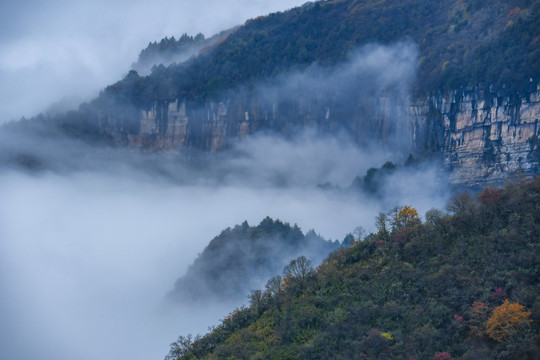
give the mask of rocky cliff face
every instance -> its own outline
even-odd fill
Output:
[[[125,122],[105,114],[99,120],[102,131],[113,137],[116,142],[131,146],[167,150],[189,147],[212,152],[222,149],[236,139],[262,131],[275,132],[287,137],[293,137],[299,130],[311,127],[322,133],[335,132],[343,130],[350,134],[357,143],[365,145],[376,139],[379,145],[391,144],[392,148],[398,148],[409,151],[413,145],[413,135],[411,131],[408,110],[409,99],[405,94],[395,92],[391,94],[381,94],[375,98],[364,99],[360,96],[331,96],[321,94],[314,96],[299,95],[293,98],[283,99],[254,94],[229,96],[218,101],[210,101],[202,104],[183,99],[154,101],[149,109],[141,109],[135,125],[126,126]]]
[[[526,175],[536,174],[539,170],[538,142],[540,111],[540,84],[523,93],[510,93],[478,88],[463,89],[443,95],[438,95],[415,101],[411,106],[411,120],[425,135],[423,143],[416,142],[418,147],[425,150],[435,145],[442,152],[445,163],[451,170],[450,183],[482,186],[484,184],[500,182],[509,177],[517,176],[522,173]]]
[[[127,132],[119,121],[108,118],[101,119],[102,129],[120,143],[130,146],[167,150],[190,147],[212,152],[225,148],[230,141],[261,131],[273,131],[290,137],[301,128],[314,127],[321,133],[346,130],[360,146],[376,141],[379,145],[405,152],[430,153],[441,153],[445,163],[451,171],[451,184],[478,185],[497,182],[520,173],[530,174],[537,173],[540,168],[539,132],[538,121],[540,117],[540,85],[532,85],[528,92],[520,93],[507,93],[478,88],[463,89],[413,100],[401,92],[381,94],[367,99],[349,95],[299,95],[294,98],[280,99],[260,95],[246,94],[231,96],[218,101],[199,104],[183,99],[171,101],[154,101],[151,108],[141,110],[135,131]]]

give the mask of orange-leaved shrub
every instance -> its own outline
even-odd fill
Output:
[[[531,321],[529,318],[531,314],[531,311],[526,311],[524,306],[517,303],[510,303],[507,298],[503,304],[494,309],[492,314],[487,321],[486,326],[486,334],[493,339],[500,342],[504,342],[505,339],[510,332],[518,329],[520,325],[524,325]]]

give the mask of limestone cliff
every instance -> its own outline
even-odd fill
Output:
[[[521,173],[528,175],[539,173],[539,162],[537,138],[539,134],[538,119],[540,119],[540,84],[528,91],[521,93],[514,92],[494,91],[477,87],[458,90],[447,94],[432,96],[411,103],[411,121],[428,134],[422,144],[417,143],[418,147],[425,150],[436,145],[442,153],[445,164],[451,169],[450,182],[455,184],[482,185],[489,183],[497,183]]]
[[[413,135],[410,131],[409,116],[407,109],[409,101],[407,95],[398,92],[391,94],[382,94],[375,98],[367,98],[336,95],[332,97],[320,94],[315,96],[300,94],[296,97],[283,99],[267,98],[263,95],[246,94],[229,96],[216,101],[198,103],[184,99],[169,100],[155,100],[148,109],[140,109],[138,119],[129,119],[136,122],[137,126],[130,125],[131,131],[127,130],[125,122],[104,113],[99,120],[102,131],[114,138],[117,143],[137,147],[167,150],[189,147],[212,152],[222,149],[235,139],[262,131],[276,132],[286,137],[294,136],[299,130],[310,127],[314,128],[321,133],[336,132],[344,129],[357,143],[364,145],[376,140],[381,145],[392,144],[392,148],[398,148],[408,151],[412,147]]]
[[[360,146],[376,141],[379,145],[405,152],[441,154],[450,171],[450,182],[455,184],[476,185],[499,182],[518,173],[533,174],[540,170],[540,151],[538,142],[540,111],[540,86],[535,82],[528,91],[522,93],[497,91],[478,87],[458,90],[417,99],[413,99],[400,92],[382,94],[364,99],[358,96],[336,95],[298,95],[293,98],[281,99],[261,94],[237,94],[201,104],[184,99],[154,101],[151,108],[139,110],[137,131],[127,131],[117,120],[106,117],[101,118],[102,130],[119,142],[129,146],[165,150],[192,148],[213,152],[223,148],[236,139],[262,131],[272,131],[289,137],[301,128],[312,127],[324,133],[345,130]]]

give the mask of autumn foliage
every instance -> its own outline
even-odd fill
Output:
[[[532,313],[524,309],[526,308],[518,303],[510,303],[507,299],[503,304],[495,308],[491,316],[488,320],[486,326],[486,332],[489,337],[500,342],[504,342],[505,339],[510,332],[517,329],[522,324],[530,322],[529,318]]]
[[[480,202],[483,203],[487,203],[495,201],[501,199],[502,189],[485,188],[479,195],[478,197]]]
[[[395,229],[400,229],[414,225],[420,222],[419,216],[417,210],[413,208],[408,206],[404,206],[401,210],[398,211],[394,219],[394,225],[393,223]]]

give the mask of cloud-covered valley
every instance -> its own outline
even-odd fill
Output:
[[[407,156],[373,142],[362,147],[344,131],[328,135],[313,126],[288,137],[263,132],[233,144],[228,150],[214,154],[145,151],[101,146],[63,136],[48,128],[28,134],[22,129],[0,135],[0,173],[0,323],[0,358],[65,360],[160,359],[167,353],[169,343],[181,334],[204,332],[239,304],[216,301],[209,305],[184,307],[165,302],[165,296],[210,241],[224,229],[246,221],[253,226],[268,216],[298,225],[305,232],[312,229],[328,240],[340,240],[359,226],[373,232],[376,213],[404,204],[417,208],[421,214],[433,207],[443,207],[448,196],[444,172],[435,164],[427,163],[417,169],[400,169],[382,181],[380,197],[374,197],[349,189],[355,177],[390,160],[402,164]],[[16,6],[3,4],[4,30],[0,47],[0,97],[3,105],[0,120],[33,115],[63,97],[88,98],[126,72],[143,46],[166,35],[202,32],[208,36],[258,15],[302,3],[282,0],[270,3],[261,1],[183,2],[165,1],[157,5],[141,2],[95,2],[79,5],[64,1],[46,3],[27,1]],[[397,88],[404,100],[414,73],[416,51],[402,44],[394,48],[369,48],[359,54],[364,61],[352,64],[365,74],[362,86],[371,96],[384,86]],[[294,92],[296,84],[318,89],[317,79],[305,74],[286,74],[279,82],[263,86],[260,91]],[[331,86],[338,88],[350,74],[337,70],[329,75],[337,79]],[[395,67],[389,72],[387,60],[402,54],[404,68]],[[1,157],[13,150],[19,151],[15,166]]]
[[[447,196],[439,191],[442,180],[437,168],[422,173],[398,174],[387,182],[388,191],[383,201],[344,191],[321,190],[317,185],[328,181],[345,189],[356,175],[365,173],[369,167],[380,165],[387,155],[365,152],[344,139],[312,138],[308,133],[292,141],[265,136],[254,138],[239,146],[238,156],[223,160],[209,172],[189,165],[175,169],[184,182],[167,172],[141,166],[157,159],[151,154],[134,154],[124,167],[72,171],[68,172],[4,170],[0,173],[0,226],[2,272],[0,287],[4,296],[1,303],[2,327],[2,358],[78,359],[159,358],[166,353],[169,343],[180,334],[203,332],[237,305],[219,302],[201,309],[177,307],[164,303],[165,295],[212,238],[228,227],[247,221],[254,226],[267,216],[298,224],[304,232],[312,228],[327,239],[341,239],[359,225],[373,231],[374,218],[378,211],[387,211],[389,206],[411,204],[422,213],[434,206],[442,206]]]

